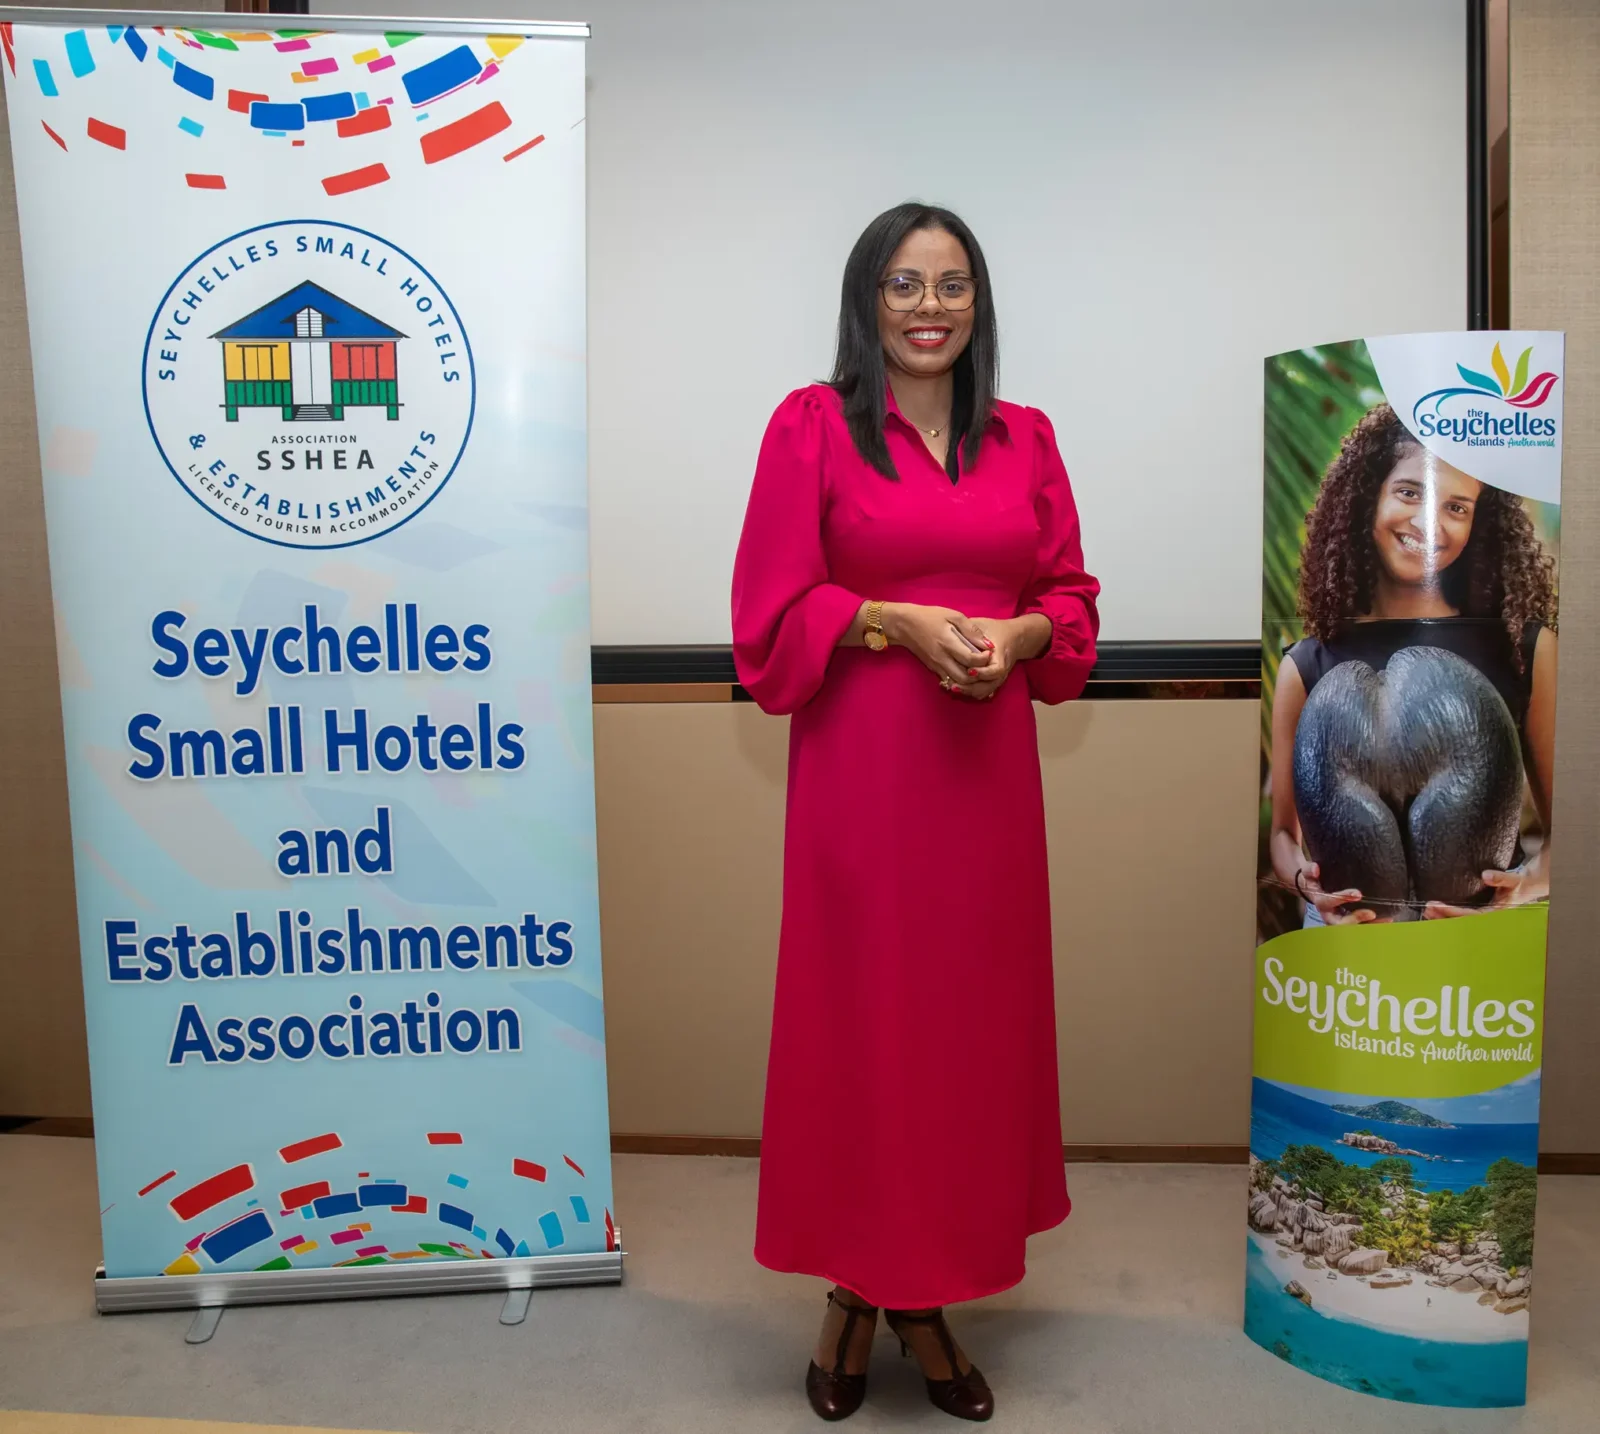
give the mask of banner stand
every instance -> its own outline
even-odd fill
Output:
[[[1253,1086],[1247,1225],[1245,1331],[1254,1342],[1305,1373],[1373,1396],[1445,1408],[1513,1407],[1525,1403],[1535,1244],[1546,937],[1553,828],[1564,337],[1558,332],[1468,332],[1374,337],[1295,350],[1266,359],[1262,723]]]
[[[502,1323],[520,1323],[535,1287],[621,1283],[624,1258],[613,1212],[595,825],[587,520],[585,23],[0,8],[0,51],[16,191],[58,653],[104,1262],[94,1282],[96,1311],[199,1310],[189,1341],[208,1340],[227,1305],[506,1290]]]
[[[420,1264],[203,1275],[179,1280],[164,1276],[108,1278],[102,1265],[96,1271],[94,1289],[96,1313],[111,1314],[190,1309],[219,1312],[209,1321],[208,1338],[225,1307],[345,1299],[508,1291],[506,1311],[519,1310],[516,1318],[501,1317],[501,1323],[520,1323],[527,1310],[527,1294],[536,1288],[622,1283],[625,1251],[449,1264]]]

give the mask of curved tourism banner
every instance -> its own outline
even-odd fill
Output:
[[[1347,1387],[1399,1400],[1463,1408],[1524,1402],[1529,1309],[1535,1283],[1534,1226],[1555,711],[1563,338],[1560,334],[1473,332],[1358,340],[1281,354],[1266,361],[1262,767],[1246,1333],[1288,1362]]]
[[[9,23],[0,26],[24,260],[57,628],[107,1275],[182,1277],[593,1254],[614,1250],[595,868],[585,478],[583,33],[489,33],[489,26],[208,32],[120,14],[121,24]]]

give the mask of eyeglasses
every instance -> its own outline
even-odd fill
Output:
[[[910,312],[920,307],[929,291],[934,294],[940,306],[949,312],[963,311],[972,307],[976,296],[976,283],[972,278],[961,276],[948,276],[929,283],[909,276],[895,275],[881,282],[879,287],[887,307],[893,311]]]

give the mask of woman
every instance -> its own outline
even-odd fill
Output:
[[[1060,1130],[1044,820],[1032,698],[1057,703],[1079,695],[1094,661],[1097,583],[1083,569],[1075,504],[1049,422],[1037,411],[996,400],[997,326],[984,256],[964,222],[946,210],[903,204],[869,224],[846,263],[833,379],[791,394],[773,415],[761,449],[733,577],[734,650],[740,680],[767,712],[791,714],[783,921],[765,1110],[756,1258],[771,1269],[819,1275],[834,1284],[806,1387],[818,1415],[842,1419],[860,1405],[877,1308],[922,1366],[934,1404],[964,1419],[988,1419],[994,1403],[984,1379],[950,1337],[940,1307],[997,1293],[1022,1279],[1026,1236],[1058,1224],[1068,1213]]]
[[[1273,705],[1270,852],[1275,875],[1305,899],[1307,925],[1387,919],[1410,914],[1405,903],[1381,916],[1354,886],[1328,892],[1319,884],[1320,866],[1303,850],[1293,774],[1296,733],[1309,695],[1329,670],[1355,660],[1379,672],[1403,648],[1439,648],[1458,655],[1484,675],[1503,698],[1520,738],[1530,792],[1544,837],[1530,858],[1481,873],[1484,904],[1470,907],[1423,899],[1420,914],[1431,919],[1544,899],[1548,894],[1556,652],[1554,570],[1518,497],[1481,483],[1427,452],[1385,403],[1370,411],[1348,436],[1326,476],[1308,521],[1300,584],[1300,611],[1308,636],[1290,648],[1279,670]]]

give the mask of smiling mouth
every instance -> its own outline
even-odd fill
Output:
[[[931,349],[940,347],[949,339],[951,332],[949,328],[935,327],[920,327],[904,331],[907,341],[919,348]]]
[[[1413,555],[1425,557],[1434,556],[1444,551],[1444,546],[1440,545],[1436,547],[1430,546],[1420,539],[1410,534],[1398,533],[1396,539],[1401,549]]]

